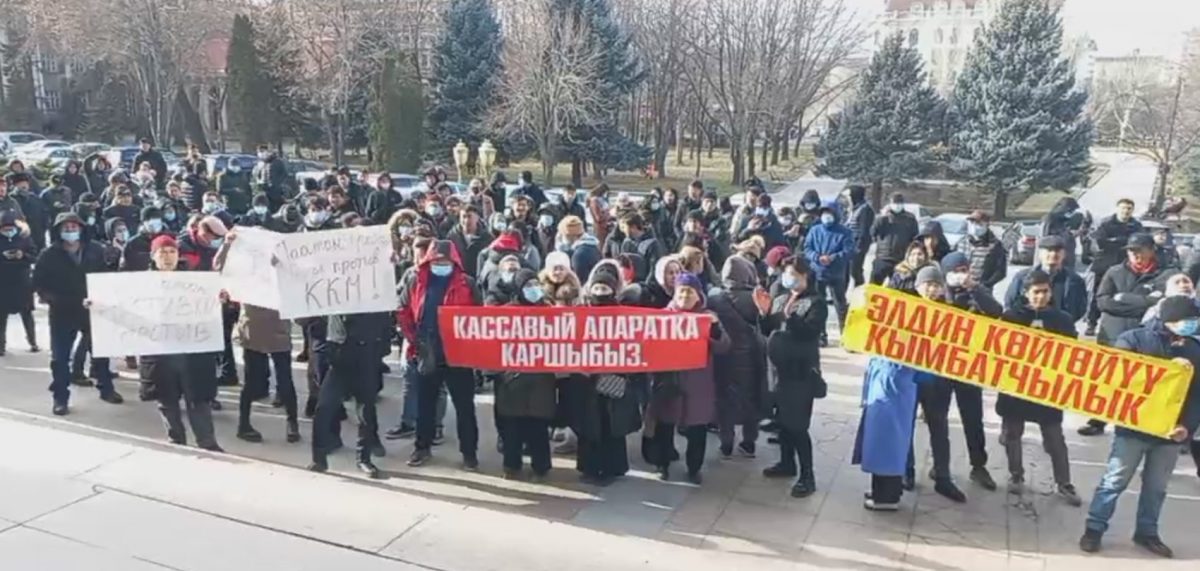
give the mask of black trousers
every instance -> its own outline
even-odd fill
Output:
[[[595,478],[612,478],[622,476],[629,471],[628,455],[625,436],[613,436],[612,421],[605,397],[600,397],[599,416],[600,428],[598,437],[590,437],[576,432],[578,442],[576,470],[584,475]]]
[[[811,398],[806,408],[798,411],[789,411],[794,418],[790,417],[781,422],[779,436],[780,456],[780,464],[785,467],[798,470],[801,475],[811,475],[813,470],[813,451],[811,438],[809,432],[813,407]]]
[[[19,312],[26,336],[26,340],[30,346],[36,345],[36,326],[32,310]],[[0,315],[1,320],[0,325],[0,350],[6,349],[7,345],[7,340],[6,333],[9,314]]]
[[[882,285],[893,273],[898,262],[887,260],[883,260],[876,258],[873,263],[870,279],[871,284]]]
[[[457,432],[460,451],[465,456],[475,456],[478,448],[478,428],[474,400],[475,392],[474,375],[471,369],[452,367],[438,367],[433,373],[425,375],[418,373],[417,377],[418,389],[418,404],[416,448],[422,450],[429,450],[432,446],[438,420],[437,415],[438,394],[442,386],[446,387],[455,409]]]
[[[853,282],[854,288],[867,283],[864,277],[865,260],[867,253],[867,248],[860,248],[856,252],[850,264],[849,270],[850,272],[850,278]]]
[[[244,374],[244,386],[239,398],[239,425],[249,426],[249,419],[253,401],[269,396],[270,389],[271,366],[273,363],[277,397],[283,402],[288,421],[295,421],[297,417],[297,396],[293,380],[291,367],[292,357],[289,350],[267,354],[243,348]]]
[[[935,479],[950,479],[950,448],[948,418],[950,402],[953,397],[957,402],[967,444],[970,461],[973,468],[986,466],[988,457],[986,451],[985,435],[982,422],[983,411],[982,398],[982,389],[954,381],[936,380],[922,384],[919,388],[918,401],[924,413],[925,422],[929,431],[931,448],[933,454]],[[915,459],[910,446],[908,472],[910,477],[914,476]]]
[[[1194,463],[1197,467],[1198,475],[1200,475],[1200,441],[1195,440],[1193,439],[1190,443],[1190,450]]]
[[[546,474],[551,468],[549,429],[549,421],[545,419],[526,417],[506,417],[501,427],[504,445],[503,452],[503,465],[506,470],[519,471],[523,468],[523,451],[529,448],[531,469],[537,474]]]
[[[229,304],[222,308],[223,325],[223,333],[224,349],[217,357],[218,379],[237,379],[237,370],[233,352],[232,331],[238,320],[240,309],[237,305]]]
[[[705,458],[708,431],[705,425],[688,426],[682,430],[687,442],[687,448],[684,456],[687,469],[689,473],[696,473],[700,471]],[[675,456],[674,438],[676,430],[675,424],[661,422],[656,424],[655,434],[653,438],[654,458],[660,468],[666,468]]]
[[[351,344],[330,344],[331,368],[321,384],[312,427],[312,451],[314,460],[323,460],[340,438],[340,415],[344,409],[343,398],[347,394],[355,399],[358,425],[357,452],[359,460],[370,459],[372,449],[379,444],[376,399],[381,388],[381,371],[378,365],[378,348],[376,343]]]

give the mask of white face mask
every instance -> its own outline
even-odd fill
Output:
[[[889,205],[891,212],[899,214],[905,210],[903,204],[898,204],[894,203]]]
[[[952,272],[946,275],[945,280],[947,286],[956,288],[961,287],[967,282],[968,274],[964,272]]]

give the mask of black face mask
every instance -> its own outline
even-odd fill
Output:
[[[597,295],[589,295],[589,305],[596,306],[610,306],[616,304],[616,294],[608,294],[603,296]]]

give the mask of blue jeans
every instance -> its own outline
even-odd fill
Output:
[[[415,360],[406,360],[404,374],[404,390],[402,406],[401,424],[416,429],[418,414],[418,404],[417,365]],[[438,392],[436,427],[442,427],[447,405],[447,394],[446,389],[443,385]]]
[[[70,395],[72,352],[75,343],[81,332],[80,324],[58,322],[51,320],[50,326],[51,370],[52,379],[50,390],[56,403],[68,403]],[[107,358],[92,358],[92,367],[100,394],[106,394],[113,391],[113,376]]]
[[[1142,484],[1138,500],[1135,530],[1135,537],[1158,537],[1158,522],[1162,506],[1165,501],[1168,483],[1179,456],[1180,445],[1172,442],[1146,440],[1139,437],[1119,433],[1115,435],[1107,466],[1107,470],[1098,485],[1089,508],[1086,523],[1086,529],[1103,533],[1108,529],[1108,523],[1116,509],[1118,499],[1136,473],[1138,466],[1142,463]]]

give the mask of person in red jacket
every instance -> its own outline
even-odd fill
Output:
[[[433,243],[416,268],[399,287],[398,324],[406,341],[417,348],[417,371],[418,407],[416,445],[408,463],[411,467],[424,465],[430,458],[436,427],[438,393],[445,384],[455,408],[458,436],[464,469],[477,470],[478,429],[474,406],[474,375],[471,369],[450,366],[446,361],[437,319],[437,309],[442,306],[468,306],[480,304],[479,293],[473,281],[466,273],[456,248],[449,240],[438,240]]]

